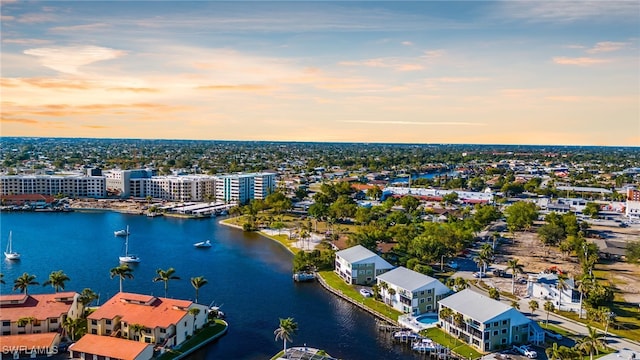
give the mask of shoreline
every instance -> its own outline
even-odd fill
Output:
[[[393,325],[397,326],[398,322],[359,302],[344,294],[339,290],[333,287],[326,282],[318,272],[316,272],[316,281],[320,284],[322,288],[336,296],[348,302],[373,316],[377,319],[381,320]],[[258,234],[278,243],[292,254],[295,255],[294,250],[277,239],[261,231],[257,231]],[[244,231],[241,226],[225,222],[230,219],[223,219],[218,222],[222,225],[227,226]]]

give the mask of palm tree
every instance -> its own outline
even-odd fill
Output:
[[[558,300],[558,308],[560,311],[561,305],[561,303],[563,292],[569,288],[568,284],[567,283],[568,278],[567,276],[563,274],[559,274],[557,282],[556,287],[559,293]]]
[[[382,291],[382,296],[383,302],[387,303],[386,302],[386,292],[388,289],[389,288],[387,283],[383,281],[380,283],[380,287]]]
[[[603,335],[602,333],[598,333],[597,330],[587,325],[588,334],[578,341],[576,345],[578,349],[579,349],[590,355],[590,360],[593,360],[593,353],[599,354],[599,349],[606,347],[602,339]]]
[[[507,262],[507,270],[510,270],[512,273],[512,294],[516,295],[515,294],[515,280],[518,274],[523,273],[524,271],[524,265],[519,263],[519,259],[515,258],[516,259],[509,259]]]
[[[196,327],[196,319],[201,310],[199,308],[195,307],[189,309],[188,313],[193,316],[193,329],[195,333]]]
[[[609,325],[615,321],[615,318],[616,314],[612,312],[609,308],[605,307],[600,307],[598,310],[600,319],[605,326],[604,338],[603,340],[606,345],[606,339]]]
[[[280,323],[279,327],[274,331],[275,339],[276,341],[282,338],[284,345],[284,355],[286,355],[286,349],[287,341],[292,341],[292,337],[298,329],[298,324],[290,317],[285,319],[281,318],[279,319]]]
[[[593,283],[594,281],[593,277],[588,274],[584,274],[581,279],[578,283],[578,287],[577,290],[579,291],[580,295],[580,307],[579,318],[582,319],[583,307],[583,296],[593,287]]]
[[[512,307],[518,310],[520,309],[520,305],[518,301],[514,300],[512,300],[511,303],[511,307]]]
[[[198,303],[198,299],[199,291],[200,288],[208,283],[207,279],[201,276],[197,276],[199,277],[193,277],[190,279],[191,283],[195,290],[195,303]]]
[[[86,289],[83,289],[78,299],[78,300],[83,306],[87,306],[88,305],[95,300],[99,298],[98,294],[97,294],[89,288],[84,288]]]
[[[558,344],[554,342],[552,347],[547,348],[545,351],[546,355],[547,353],[548,360],[561,360],[562,358]]]
[[[14,280],[14,285],[13,290],[20,290],[20,292],[22,292],[26,295],[28,295],[28,287],[34,285],[39,285],[39,282],[35,281],[36,276],[34,275],[29,274],[25,272],[21,276]]]
[[[488,294],[490,298],[496,300],[500,300],[500,294],[499,290],[495,287],[491,287],[488,291]]]
[[[132,269],[129,265],[125,263],[111,269],[110,270],[110,278],[112,279],[117,276],[119,277],[120,292],[123,292],[123,279],[132,279],[134,278]]]
[[[16,323],[18,327],[25,327],[27,324],[34,325],[32,324],[38,320],[36,318],[32,316],[27,316],[29,317],[22,317],[18,319]],[[30,332],[27,333],[31,333],[31,330]]]
[[[143,325],[136,323],[132,323],[134,324],[129,324],[129,339],[131,339],[131,334],[135,335],[134,336],[133,340],[138,341],[139,341],[140,338],[139,337],[141,331],[145,329],[144,325]],[[136,334],[138,338],[136,340]]]
[[[532,299],[532,300],[529,301],[528,305],[532,316],[539,307],[539,305],[538,301]]]
[[[168,297],[168,282],[171,280],[178,280],[181,278],[179,277],[174,275],[175,271],[175,269],[174,268],[170,268],[165,271],[166,270],[159,269],[155,272],[159,275],[154,278],[153,277],[153,282],[157,282],[161,281],[165,283],[164,284],[165,298]]]
[[[62,327],[66,334],[70,336],[71,341],[75,341],[76,334],[77,335],[78,335],[78,331],[82,322],[86,322],[86,320],[78,318],[79,319],[74,319],[68,316],[66,316],[62,324]]]
[[[389,296],[390,305],[393,301],[394,300],[392,300],[395,294],[396,294],[396,290],[393,288],[389,288],[387,291],[387,292]]]
[[[464,318],[462,314],[457,312],[454,314],[453,315],[453,320],[455,324],[458,328],[461,328],[464,323]]]
[[[544,310],[545,310],[547,315],[546,318],[546,322],[545,324],[547,328],[548,326],[549,311],[550,312],[555,311],[555,307],[553,303],[550,301],[546,301],[544,304]]]
[[[468,283],[467,280],[461,277],[457,277],[454,281],[454,285],[455,285],[457,291],[460,291],[467,288],[468,287]]]
[[[61,270],[57,271],[52,271],[49,276],[48,280],[41,284],[44,286],[51,285],[56,293],[65,288],[65,283],[71,279]]]

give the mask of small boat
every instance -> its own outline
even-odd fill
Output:
[[[195,248],[208,248],[212,246],[210,240],[205,240],[207,241],[204,241],[193,244]]]
[[[406,330],[402,330],[400,331],[395,331],[393,335],[394,339],[403,341],[414,340],[419,340],[423,337],[413,332]]]
[[[128,226],[126,230],[125,229],[114,231],[114,235],[118,237],[128,236],[129,234],[129,233]]]
[[[412,350],[420,352],[428,352],[433,351],[437,349],[437,345],[430,339],[426,338],[424,338],[419,341],[414,342],[412,346]]]
[[[298,272],[293,274],[293,280],[297,282],[302,282],[315,280],[315,273],[311,272]]]
[[[12,249],[12,233],[10,230],[9,234],[9,238],[7,247],[4,253],[6,259],[9,260],[19,260],[21,256],[20,253],[17,252]]]
[[[137,255],[129,254],[128,249],[128,239],[129,229],[127,226],[126,233],[127,233],[125,241],[125,252],[124,256],[119,256],[119,261],[123,263],[139,263],[141,260]]]
[[[222,305],[219,306],[212,303],[211,304],[209,307],[209,312],[211,315],[212,313],[215,318],[219,318],[221,319],[225,317],[225,313],[220,310],[220,309]]]

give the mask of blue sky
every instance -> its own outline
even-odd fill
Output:
[[[638,44],[640,29],[640,6],[639,2],[585,1],[520,1],[306,2],[121,1],[18,2],[2,1],[2,120],[0,129],[3,136],[43,136],[375,142],[640,145],[640,72]]]

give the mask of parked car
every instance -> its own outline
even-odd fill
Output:
[[[537,357],[537,352],[526,345],[522,345],[518,346],[519,345],[514,345],[514,350],[515,350],[520,354],[532,359]]]
[[[504,270],[500,269],[496,269],[492,272],[494,276],[503,277],[507,276],[506,275],[506,272]]]
[[[473,275],[474,278],[478,278],[482,275],[478,272],[475,272]]]
[[[365,297],[369,297],[373,296],[373,292],[365,288],[361,288],[363,289],[360,289],[360,294]]]
[[[551,330],[545,330],[545,336],[547,336],[553,339],[557,340],[561,340],[563,337],[562,335]]]

